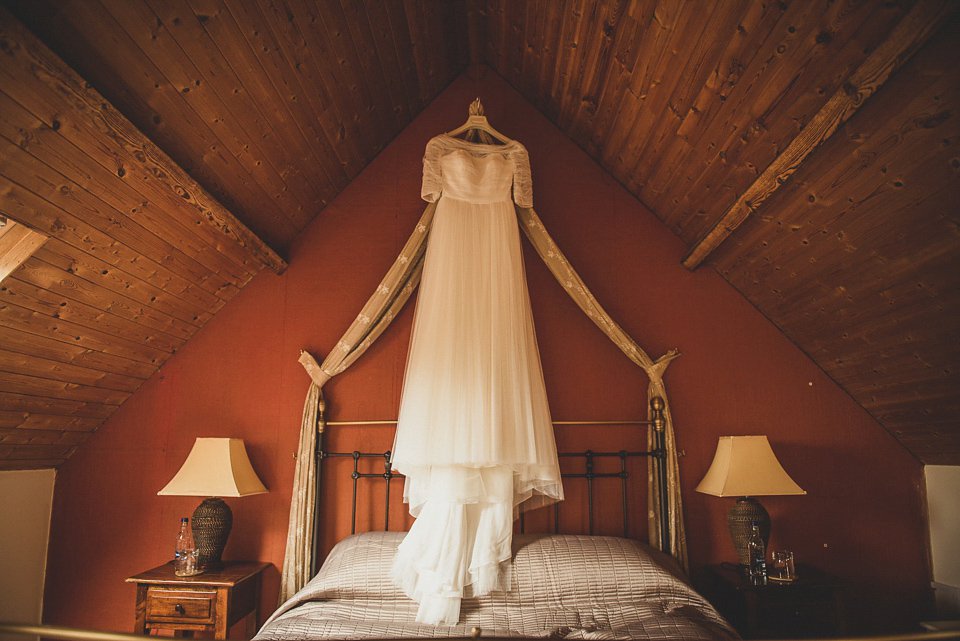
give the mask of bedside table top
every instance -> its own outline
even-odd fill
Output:
[[[723,564],[719,565],[708,565],[707,569],[716,577],[720,579],[729,586],[740,591],[759,591],[798,588],[837,588],[847,585],[845,581],[813,566],[805,564],[797,564],[796,568],[797,578],[790,582],[770,580],[765,584],[755,584],[751,582],[744,570],[731,564]]]
[[[160,584],[218,586],[233,586],[262,571],[270,565],[269,563],[255,562],[224,562],[224,567],[216,570],[206,570],[201,574],[188,577],[175,576],[174,565],[171,561],[157,567],[127,578],[126,582],[141,584],[141,583]]]

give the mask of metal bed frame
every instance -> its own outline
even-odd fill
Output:
[[[651,418],[647,420],[617,421],[555,421],[553,425],[598,425],[621,426],[632,425],[653,427],[654,447],[646,451],[595,452],[590,450],[579,452],[559,452],[558,457],[569,458],[578,457],[584,460],[584,473],[562,473],[562,478],[578,478],[586,480],[588,505],[589,533],[594,534],[594,480],[601,478],[621,478],[622,510],[624,537],[628,538],[629,508],[627,497],[627,459],[638,457],[653,457],[659,492],[660,540],[666,542],[670,540],[667,491],[666,451],[664,403],[660,396],[650,399]],[[316,446],[316,500],[319,505],[322,486],[322,461],[328,458],[349,458],[353,460],[351,476],[352,480],[351,535],[356,531],[358,483],[360,479],[383,479],[385,494],[384,530],[389,530],[390,501],[391,482],[396,478],[404,478],[403,474],[393,471],[391,465],[391,452],[331,452],[323,449],[323,430],[318,430]],[[322,406],[317,426],[360,425],[385,425],[396,424],[396,420],[342,421],[324,422]],[[319,549],[320,511],[317,504],[314,515],[313,563],[310,574],[316,574]],[[616,472],[595,472],[595,460],[611,458],[620,459],[620,469]],[[360,459],[380,459],[383,463],[383,472],[360,472]],[[554,530],[559,533],[559,503],[554,503]],[[520,519],[521,532],[525,528],[522,513]]]

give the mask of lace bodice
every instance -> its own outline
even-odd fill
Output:
[[[522,207],[532,207],[532,181],[527,151],[520,142],[513,141],[504,145],[473,143],[445,135],[435,137],[428,142],[423,159],[422,198],[429,202],[436,202],[441,195],[474,203],[489,203],[510,200],[512,188],[513,202]]]

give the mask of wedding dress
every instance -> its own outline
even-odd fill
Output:
[[[392,580],[409,596],[420,603],[417,622],[452,625],[458,622],[461,598],[509,588],[512,529],[516,512],[563,499],[562,484],[524,271],[517,218],[510,194],[519,206],[532,207],[532,184],[526,149],[512,140],[503,145],[474,143],[443,134],[430,140],[424,154],[422,198],[437,204],[426,251],[407,363],[392,459],[393,468],[406,475],[404,498],[416,520],[400,547],[393,566]]]

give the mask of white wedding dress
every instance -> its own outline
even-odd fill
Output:
[[[417,622],[452,625],[458,622],[461,598],[509,588],[512,529],[517,511],[563,499],[563,490],[524,271],[517,218],[511,197],[521,206],[532,207],[532,185],[526,149],[514,140],[504,145],[472,143],[442,134],[428,142],[424,158],[422,197],[437,204],[426,251],[407,364],[392,460],[393,468],[406,475],[404,496],[416,521],[398,549],[391,578],[409,596],[420,603]]]

